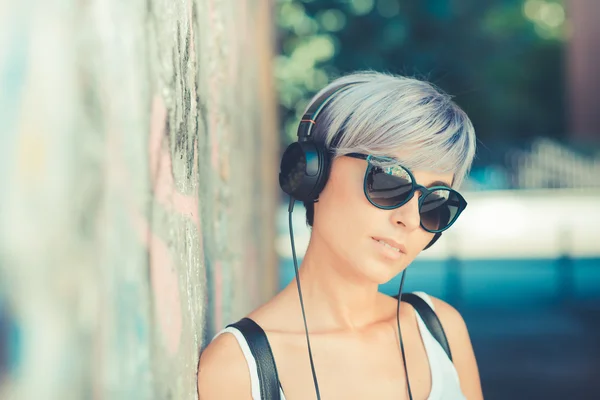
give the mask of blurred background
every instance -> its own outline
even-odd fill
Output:
[[[420,255],[407,271],[406,291],[422,290],[452,303],[465,317],[477,357],[486,399],[597,399],[600,392],[600,171],[600,0],[231,0],[128,0],[0,0],[0,251],[0,399],[193,399],[198,397],[195,376],[199,354],[216,332],[266,301],[293,279],[286,200],[276,184],[280,155],[295,137],[298,120],[311,96],[334,78],[352,71],[371,69],[427,79],[449,93],[471,118],[478,134],[478,153],[471,173],[462,190],[470,207],[433,248]],[[303,206],[295,207],[294,231],[300,259],[309,240]],[[398,277],[380,287],[385,294],[397,292]]]
[[[405,290],[422,290],[448,301],[461,311],[467,323],[478,359],[485,399],[593,399],[600,390],[600,132],[600,79],[598,72],[600,54],[600,2],[569,0],[440,0],[414,1],[382,0],[299,0],[277,2],[278,53],[275,64],[284,147],[295,138],[297,122],[311,96],[336,76],[356,70],[371,69],[427,79],[450,94],[472,119],[479,139],[476,159],[470,176],[462,189],[470,207],[433,248],[422,253],[407,271]],[[287,198],[280,199],[277,248],[280,259],[280,286],[286,285],[294,276],[287,222]],[[295,210],[294,228],[297,246],[305,250],[310,235],[302,206]],[[389,295],[398,292],[399,276],[380,288]]]

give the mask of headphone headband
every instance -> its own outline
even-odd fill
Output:
[[[335,86],[326,91],[311,103],[308,109],[303,116],[298,127],[298,142],[304,142],[312,140],[312,130],[316,123],[317,118],[320,113],[331,100],[336,93],[343,91],[358,83],[356,82],[352,82],[350,83],[346,83]]]

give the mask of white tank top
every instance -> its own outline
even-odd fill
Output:
[[[429,361],[432,385],[428,400],[467,400],[461,390],[458,375],[453,364],[439,343],[432,335],[417,312],[416,312],[419,329]],[[227,332],[233,334],[237,340],[246,360],[250,372],[252,397],[253,400],[260,400],[260,384],[258,375],[256,362],[244,337],[239,330],[232,327],[227,327],[215,335],[215,339],[219,335]],[[423,292],[413,292],[423,299],[434,309],[434,305],[428,295]],[[280,387],[280,394],[281,400],[285,400],[285,396]]]

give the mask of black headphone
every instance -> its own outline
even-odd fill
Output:
[[[335,94],[350,87],[352,83],[335,86],[325,92],[312,103],[300,121],[297,132],[298,140],[289,145],[282,156],[279,178],[279,182],[283,191],[297,200],[305,202],[315,202],[326,183],[329,175],[331,156],[323,143],[318,143],[313,140],[312,132],[318,116]]]
[[[279,183],[282,190],[295,199],[304,202],[313,202],[317,200],[327,181],[329,175],[331,160],[331,154],[324,144],[314,142],[312,132],[316,125],[318,116],[336,94],[345,90],[359,82],[339,84],[331,88],[314,100],[300,121],[297,132],[298,140],[289,145],[283,154],[280,166]],[[441,237],[441,233],[435,233],[434,237],[424,249],[428,249]]]

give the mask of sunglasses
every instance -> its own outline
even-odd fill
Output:
[[[378,208],[387,210],[399,208],[411,200],[417,190],[421,193],[419,200],[420,225],[426,232],[437,233],[447,230],[457,219],[467,206],[467,202],[460,193],[446,186],[433,186],[429,188],[417,184],[414,177],[410,171],[391,158],[368,155],[360,153],[350,153],[345,156],[368,161],[364,179],[364,193],[371,204]]]

